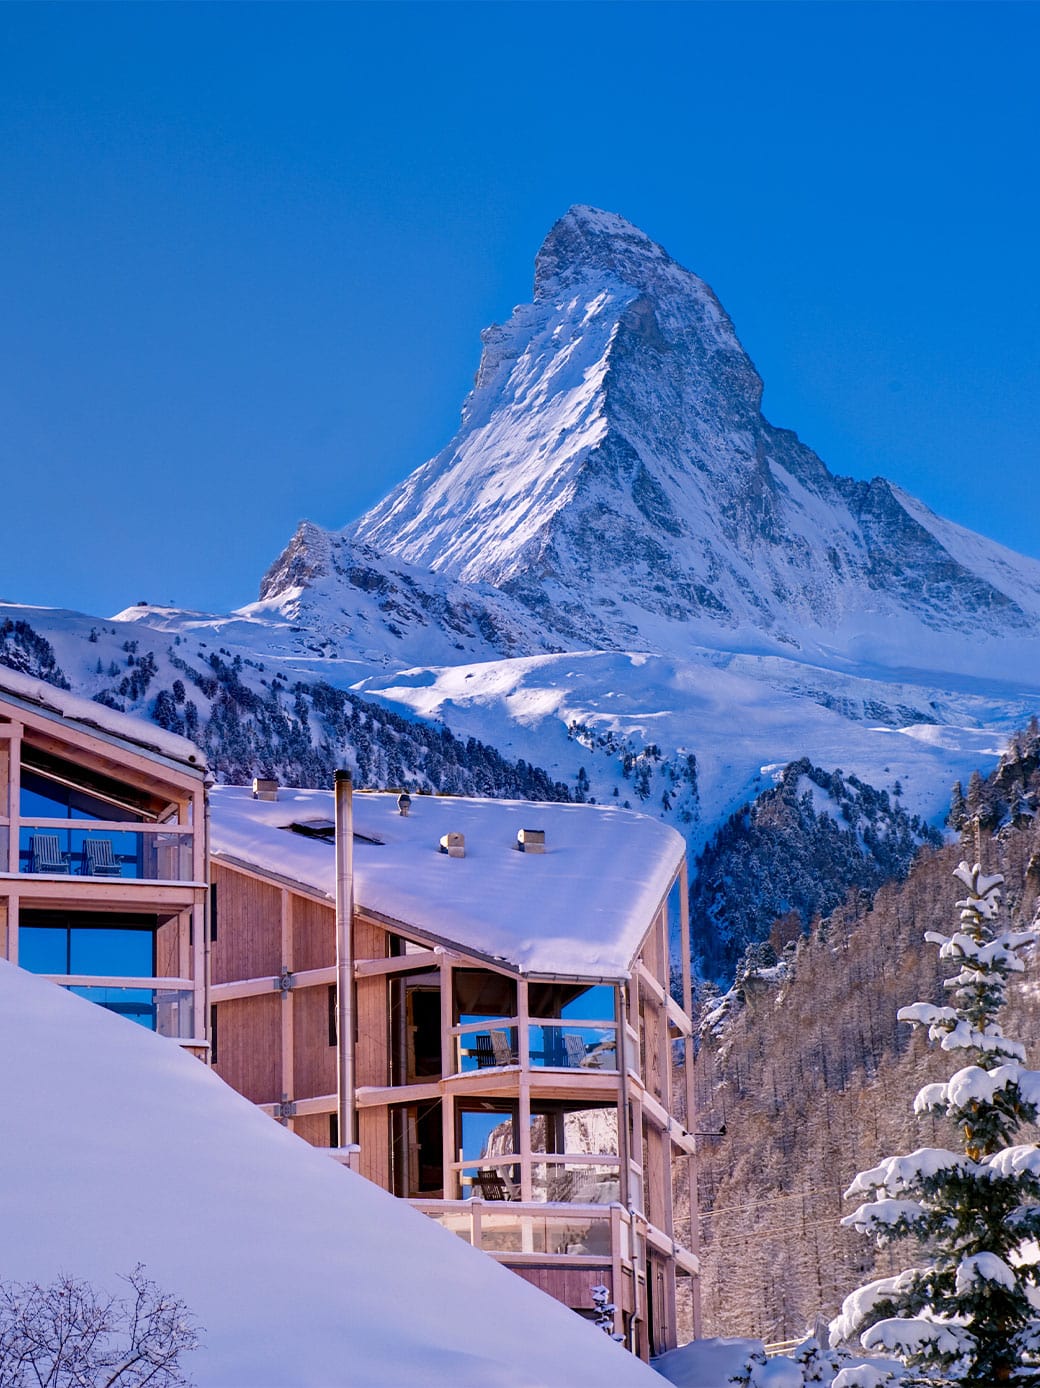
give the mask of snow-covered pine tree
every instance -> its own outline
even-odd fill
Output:
[[[969,1061],[944,1084],[927,1084],[915,1098],[915,1112],[946,1117],[961,1131],[961,1152],[928,1148],[892,1158],[857,1176],[847,1195],[869,1198],[842,1223],[874,1236],[881,1247],[906,1238],[918,1240],[928,1256],[924,1264],[866,1285],[847,1298],[830,1331],[833,1344],[858,1336],[866,1350],[895,1352],[908,1367],[906,1384],[981,1388],[1038,1383],[1035,1366],[1040,1349],[1040,1312],[1030,1303],[1029,1291],[1040,1287],[1040,1267],[1026,1245],[1040,1236],[1040,1146],[1014,1144],[1022,1126],[1036,1122],[1040,1101],[1040,1072],[1025,1069],[1023,1047],[1004,1036],[997,1018],[1005,1002],[1009,977],[1024,968],[1020,953],[1039,938],[1037,928],[1015,931],[1000,921],[1000,876],[988,876],[962,862],[955,874],[968,893],[958,904],[961,924],[951,935],[925,934],[957,971],[946,982],[952,1006],[918,1003],[900,1010],[899,1019],[928,1028],[929,1038]]]

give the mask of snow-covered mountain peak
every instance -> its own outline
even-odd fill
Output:
[[[793,433],[775,428],[760,414],[762,383],[712,290],[634,226],[615,214],[579,205],[554,224],[538,256],[534,297],[485,333],[481,366],[455,438],[346,532],[351,540],[464,584],[489,583],[533,614],[558,645],[681,653],[690,643],[900,665],[949,668],[949,636],[976,630],[982,612],[994,634],[1026,639],[1034,665],[1040,652],[1040,566],[947,524],[879,477],[869,484],[835,476]]]

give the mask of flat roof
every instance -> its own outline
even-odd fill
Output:
[[[353,793],[355,906],[397,922],[422,938],[448,943],[527,973],[591,979],[624,979],[684,857],[684,840],[673,828],[635,812],[612,807],[413,795],[408,816],[399,814],[396,793]],[[217,786],[211,793],[211,852],[214,859],[276,877],[335,900],[335,853],[333,843],[289,830],[293,823],[315,832],[335,819],[332,791],[281,788],[275,801],[256,800],[248,788]],[[517,836],[520,829],[544,830],[546,843],[542,854],[517,851]],[[465,835],[465,858],[452,858],[439,850],[440,837],[453,831]]]
[[[33,677],[0,665],[0,700],[7,696],[40,712],[75,724],[93,734],[100,733],[148,753],[180,764],[193,772],[206,773],[206,759],[204,753],[188,739],[167,731],[144,719],[118,711]]]

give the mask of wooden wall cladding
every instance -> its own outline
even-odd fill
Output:
[[[189,926],[186,919],[174,918],[166,922],[158,928],[156,935],[156,977],[182,977],[182,963],[184,952],[181,946],[183,934],[186,943]]]
[[[292,1128],[296,1135],[312,1145],[319,1147],[328,1147],[330,1140],[330,1114],[315,1114],[297,1117],[292,1120]]]
[[[333,908],[303,896],[294,894],[292,902],[293,944],[293,971],[305,971],[334,965],[336,961],[335,912]]]
[[[212,982],[219,983],[275,975],[281,973],[281,888],[263,883],[248,875],[214,864],[213,874],[217,887],[217,938],[211,949]]]
[[[607,1261],[601,1268],[545,1267],[527,1265],[511,1267],[513,1272],[572,1309],[591,1311],[594,1306],[591,1290],[595,1285],[606,1285],[610,1290],[613,1299],[611,1265]]]
[[[294,1079],[293,1098],[298,1099],[335,1094],[337,1087],[336,1047],[329,1044],[328,986],[321,986],[293,989],[290,1002],[294,1031]],[[327,1123],[326,1130],[323,1145],[328,1145]]]
[[[357,1045],[355,1055],[355,1083],[358,1087],[369,1086],[382,1087],[390,1084],[388,986],[385,977],[359,978],[356,985],[356,1007]]]
[[[355,915],[353,940],[354,944],[354,956],[356,960],[361,960],[387,957],[389,940],[388,934],[385,928],[359,915]]]
[[[218,1050],[215,1071],[223,1080],[253,1102],[262,1104],[280,1101],[284,1089],[280,1072],[282,1008],[287,1005],[278,993],[268,994],[217,1004]]]
[[[388,1109],[381,1107],[359,1110],[357,1139],[360,1145],[360,1174],[369,1180],[385,1189],[390,1190],[389,1129]]]

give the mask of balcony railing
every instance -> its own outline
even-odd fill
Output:
[[[617,1073],[617,1031],[614,1021],[594,1021],[570,1022],[559,1019],[532,1018],[529,1023],[527,1062],[533,1068],[592,1069]],[[520,1018],[513,1017],[460,1024],[452,1029],[455,1046],[455,1073],[459,1074],[487,1068],[499,1068],[519,1064]]]
[[[618,1200],[620,1195],[620,1166],[617,1154],[575,1152],[559,1154],[534,1152],[531,1170],[531,1199],[538,1204],[575,1203],[605,1206]],[[488,1196],[513,1203],[521,1199],[520,1177],[521,1157],[516,1152],[479,1157],[454,1163],[452,1167],[464,1189],[474,1196]]]
[[[182,882],[192,881],[194,833],[192,826],[58,819],[21,820],[19,831],[19,873],[83,877]]]
[[[490,1202],[480,1199],[462,1201],[410,1201],[413,1206],[471,1245],[488,1253],[505,1257],[535,1255],[541,1260],[585,1259],[604,1264],[616,1256],[624,1264],[630,1263],[630,1217],[622,1206],[566,1205],[562,1206]]]
[[[530,1019],[529,1028],[531,1065],[537,1067],[593,1069],[611,1071],[617,1071],[616,1029],[613,1022],[597,1021],[574,1023],[564,1022],[557,1019]]]
[[[52,975],[45,977],[76,994],[165,1037],[187,1039],[194,1037],[194,994],[189,980],[152,978],[100,979],[84,975]]]

